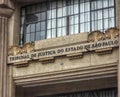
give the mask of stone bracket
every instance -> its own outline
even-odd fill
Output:
[[[75,53],[71,54],[67,55],[67,56],[70,60],[82,58],[83,57],[83,53]]]
[[[43,58],[39,59],[39,63],[40,62],[43,64],[54,63],[55,62],[55,58],[53,57],[46,57],[48,58]]]
[[[94,51],[99,55],[109,54],[112,53],[113,48],[103,48],[105,49],[100,49]]]
[[[17,62],[12,65],[16,66],[18,68],[22,67],[26,67],[30,64],[29,63],[28,61],[20,61],[22,62]]]

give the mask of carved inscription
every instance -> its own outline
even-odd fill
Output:
[[[106,48],[117,47],[118,45],[118,38],[114,39],[111,39],[97,42],[87,43],[75,45],[69,46],[58,48],[53,49],[45,50],[38,51],[24,54],[12,56],[12,55],[8,57],[8,63],[12,63],[22,61],[27,61],[35,59],[39,59],[39,60],[44,58],[53,57],[59,56],[68,55],[76,53],[82,53],[90,51],[94,51],[98,49],[102,49]]]

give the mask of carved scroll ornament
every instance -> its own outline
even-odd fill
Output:
[[[16,55],[21,54],[21,47],[17,45],[13,45],[15,46],[11,46],[8,51],[8,55],[11,56],[12,56]]]
[[[113,39],[118,37],[119,35],[119,29],[115,28],[109,28],[109,29],[105,31],[105,38],[108,39]]]
[[[34,43],[27,43],[25,44],[21,47],[18,45],[11,46],[8,51],[8,55],[10,56],[14,56],[19,54],[30,53],[34,51]]]
[[[88,41],[91,42],[95,42],[108,39],[113,39],[118,37],[119,35],[119,29],[118,29],[114,27],[110,28],[109,29],[104,32],[106,33],[104,33],[100,31],[92,31],[88,36]]]
[[[88,41],[91,42],[96,42],[102,40],[106,39],[105,38],[105,37],[104,33],[98,30],[99,31],[94,31],[89,34],[88,37]]]
[[[22,53],[30,53],[34,51],[34,43],[25,43],[22,48]]]

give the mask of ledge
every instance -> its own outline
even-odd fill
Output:
[[[95,66],[91,66],[82,68],[78,68],[69,70],[64,70],[56,72],[50,72],[42,74],[43,73],[39,74],[32,75],[22,76],[14,77],[15,84],[23,87],[32,87],[38,85],[36,86],[49,85],[54,84],[65,83],[77,81],[82,81],[96,79],[104,78],[115,77],[117,76],[117,63],[118,65],[117,61],[116,63],[107,64]]]

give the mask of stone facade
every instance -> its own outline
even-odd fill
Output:
[[[42,59],[32,59],[28,61],[22,61],[10,64],[9,65],[8,58],[8,50],[11,46],[18,45],[19,43],[20,21],[20,10],[21,6],[33,3],[41,2],[44,0],[1,0],[0,3],[0,75],[1,79],[0,84],[0,97],[34,97],[48,95],[64,93],[76,92],[90,90],[106,88],[118,88],[118,97],[120,97],[120,66],[119,58],[120,60],[119,54],[120,50],[119,47],[120,43],[118,46],[109,46],[105,48],[101,48],[96,50],[89,50],[89,49],[85,52],[80,52],[67,54],[59,56],[46,57]],[[43,40],[39,41],[35,41],[34,46],[34,52],[40,51],[60,48],[67,47],[75,45],[79,45],[88,43],[89,42],[89,33],[85,32],[86,33],[83,33],[72,35],[56,38]],[[118,29],[120,29],[120,0],[116,0],[116,24]],[[23,52],[26,54],[27,53],[32,53],[30,49],[26,47]],[[120,34],[114,34],[116,35],[113,40],[117,38],[118,41],[120,37]],[[97,44],[96,38],[92,42],[96,42]],[[99,41],[104,41],[103,38]],[[95,33],[91,36],[96,35]],[[15,55],[19,54],[21,53],[15,53],[17,54]],[[97,36],[92,37],[93,38]]]

